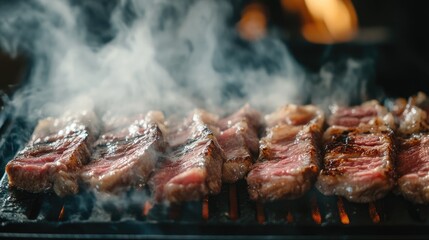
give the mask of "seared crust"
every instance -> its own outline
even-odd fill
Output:
[[[429,149],[429,133],[418,133],[404,139],[400,138],[399,151],[397,165],[397,171],[399,176],[397,183],[398,192],[407,199],[414,202],[422,204],[429,202],[429,152],[426,150]]]
[[[92,157],[92,161],[84,167],[81,173],[81,178],[84,183],[97,190],[103,192],[115,192],[124,190],[132,187],[143,188],[148,180],[150,174],[154,171],[156,164],[161,152],[165,150],[165,145],[162,133],[156,124],[144,125],[144,128],[139,130],[133,135],[127,134],[111,135],[106,139],[100,139],[94,149],[94,153]],[[132,125],[128,125],[123,129],[133,129]],[[134,125],[136,129],[139,127]]]
[[[209,194],[215,194],[219,193],[221,189],[222,165],[225,159],[225,156],[217,141],[213,131],[216,131],[217,117],[202,111],[196,111],[181,124],[170,126],[168,137],[170,148],[164,160],[159,165],[149,181],[150,186],[154,193],[155,200],[159,202],[164,201],[172,203],[187,201],[198,200]]]
[[[98,133],[99,129],[98,120],[93,112],[84,111],[76,115],[66,114],[61,119],[49,118],[41,120],[35,129],[32,138],[26,147],[18,153],[16,157],[7,164],[6,169],[8,176],[9,186],[35,193],[52,190],[53,189],[57,195],[62,196],[78,193],[78,175],[81,168],[88,162],[90,155],[89,146]]]
[[[350,201],[364,203],[374,201],[383,197],[392,189],[395,183],[394,166],[393,160],[395,155],[393,140],[393,132],[388,130],[382,131],[366,129],[354,129],[339,127],[331,127],[325,132],[324,137],[325,152],[324,165],[316,183],[316,187],[325,195],[335,195],[344,197]]]
[[[319,168],[320,153],[319,151],[320,137],[324,119],[322,111],[312,105],[304,106],[288,105],[265,117],[268,126],[266,135],[260,142],[260,150],[258,162],[253,165],[247,177],[248,188],[249,194],[251,199],[257,201],[270,201],[284,199],[293,199],[301,197],[310,189],[316,178]]]

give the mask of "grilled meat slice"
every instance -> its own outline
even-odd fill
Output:
[[[225,154],[226,159],[222,167],[222,182],[233,183],[245,177],[253,163],[253,155],[251,151],[251,147],[247,143],[249,140],[249,138],[258,139],[256,134],[253,130],[249,128],[247,121],[243,121],[236,124],[234,126],[223,131],[221,133],[217,139],[221,147]]]
[[[91,142],[98,133],[98,121],[95,114],[86,111],[75,115],[68,114],[63,117],[58,119],[50,118],[41,120],[37,126],[28,145],[18,153],[16,157],[7,164],[6,169],[8,176],[10,186],[31,192],[37,193],[53,189],[57,195],[62,196],[70,194],[74,194],[78,192],[78,175],[81,168],[88,162],[90,155],[89,147]]]
[[[220,131],[226,131],[231,128],[234,128],[240,130],[240,132],[244,134],[243,136],[246,144],[252,154],[258,155],[259,149],[259,143],[258,134],[263,124],[263,120],[260,113],[246,104],[245,106],[240,109],[236,112],[220,120],[219,120],[218,124]]]
[[[214,124],[209,127],[206,121],[211,122],[213,116],[207,116],[205,112],[200,111],[196,111],[182,124],[178,126],[172,127],[173,130],[169,132],[168,137],[171,148],[165,159],[159,166],[150,181],[151,190],[153,190],[156,201],[178,202],[198,200],[209,194],[216,194],[220,192],[221,186],[222,165],[224,161],[225,157],[211,129],[215,128]]]
[[[320,192],[326,195],[335,195],[342,196],[350,201],[364,203],[374,201],[383,197],[393,188],[395,182],[394,175],[394,145],[392,137],[393,133],[391,129],[383,125],[375,126],[373,125],[361,126],[357,128],[331,127],[324,133],[324,139],[325,153],[323,167],[318,178],[316,185]]]
[[[266,136],[261,140],[259,157],[258,162],[253,165],[247,177],[248,189],[251,200],[268,201],[283,199],[293,199],[301,196],[310,189],[317,175],[319,167],[319,142],[324,120],[323,112],[314,106],[304,106],[288,105],[265,117],[268,128]]]
[[[361,105],[352,107],[342,107],[336,106],[332,107],[332,114],[327,123],[331,126],[356,127],[362,124],[373,124],[374,121],[382,121],[391,128],[395,128],[393,115],[388,112],[386,108],[382,106],[375,100],[366,102]]]
[[[215,136],[217,136],[220,134],[220,130],[218,126],[219,117],[217,115],[213,114],[201,109],[196,109],[186,118],[183,121],[173,120],[170,119],[167,123],[167,141],[170,149],[181,148],[189,142],[206,134],[206,129]],[[199,127],[202,129],[195,129]]]
[[[66,136],[71,133],[79,132],[84,131],[88,134],[88,142],[91,143],[95,141],[99,134],[101,129],[101,124],[99,119],[96,115],[93,110],[84,110],[79,112],[74,112],[68,111],[63,114],[60,118],[53,118],[51,117],[40,120],[34,130],[29,143],[38,142],[43,142],[43,139],[47,137],[54,136]]]
[[[428,122],[427,111],[419,107],[420,106],[427,108],[427,100],[424,94],[420,93],[416,96],[410,97],[406,105],[402,106],[402,110],[395,115],[399,126],[398,131],[398,155],[396,163],[396,171],[398,176],[396,193],[397,192],[412,202],[424,204],[429,202],[429,151],[427,150],[429,146],[429,126]]]
[[[245,105],[242,109],[227,117],[220,120],[219,125],[221,132],[217,138],[220,145],[226,156],[226,162],[223,164],[222,177],[223,182],[232,183],[244,178],[250,169],[250,168],[253,163],[254,156],[258,154],[259,148],[259,143],[258,132],[262,124],[260,113],[250,108],[249,105]]]
[[[397,185],[399,193],[407,199],[414,202],[423,204],[429,202],[429,135],[426,131],[425,133],[417,133],[407,138],[400,139],[398,149],[399,151],[396,165],[396,169],[398,176]]]
[[[111,121],[107,125],[110,131],[103,134],[96,142],[94,148],[94,152],[91,162],[83,168],[81,175],[82,180],[91,187],[103,192],[114,192],[126,189],[130,187],[135,187],[142,188],[155,168],[157,161],[165,147],[164,139],[160,127],[163,123],[163,117],[162,113],[157,113],[159,119],[155,120],[149,117],[155,113],[150,113],[145,117],[140,115],[134,118],[129,118],[128,122],[124,119]]]
[[[209,194],[216,194],[220,192],[221,184],[221,171],[223,156],[219,146],[217,145],[216,140],[212,135],[208,135],[191,143],[187,144],[184,148],[178,149],[170,154],[164,162],[155,173],[151,180],[151,185],[157,201],[180,202],[187,201],[198,200]]]

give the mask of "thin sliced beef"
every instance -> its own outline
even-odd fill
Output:
[[[18,153],[16,157],[7,164],[6,169],[8,176],[10,186],[31,192],[37,193],[53,189],[57,195],[62,196],[70,194],[74,194],[78,192],[78,177],[80,169],[88,162],[90,155],[90,144],[98,133],[99,129],[99,123],[94,113],[85,111],[74,115],[69,113],[61,118],[49,118],[40,121],[35,130],[30,141],[26,147]]]
[[[215,124],[217,120],[214,115],[207,115],[208,113],[201,111],[196,111],[187,119],[183,123],[169,128],[168,140],[171,148],[165,159],[159,166],[150,181],[151,190],[153,190],[156,201],[178,202],[198,200],[209,194],[216,194],[220,192],[221,186],[222,165],[224,161],[225,157],[211,129],[215,129]]]
[[[336,106],[332,107],[332,114],[327,123],[331,126],[356,127],[362,124],[373,124],[375,120],[382,121],[386,124],[392,128],[394,128],[394,120],[392,115],[382,106],[375,100],[366,102],[361,105],[352,107],[342,107]]]
[[[261,126],[261,115],[247,105],[233,114],[219,121],[219,126],[221,131],[217,139],[226,156],[226,162],[223,164],[222,177],[223,182],[232,183],[244,178],[250,169],[250,168],[253,163],[253,158],[258,154],[259,148],[259,143],[258,132]]]
[[[99,119],[96,115],[93,110],[84,110],[79,112],[74,112],[68,111],[63,114],[60,118],[53,118],[51,117],[40,120],[34,130],[29,143],[38,142],[43,142],[43,139],[50,136],[65,136],[71,133],[79,132],[84,130],[88,135],[88,142],[93,143],[99,135],[101,128],[101,124]]]
[[[213,114],[201,109],[196,109],[186,118],[182,121],[175,119],[170,119],[167,123],[167,129],[168,133],[167,136],[167,141],[170,149],[174,149],[178,147],[183,147],[188,142],[192,139],[199,138],[201,134],[205,133],[204,129],[209,130],[214,136],[218,136],[220,134],[220,130],[218,126],[219,118],[217,115]],[[197,127],[201,127],[201,129],[196,129]]]
[[[248,189],[251,200],[264,201],[269,201],[283,199],[292,199],[299,198],[307,192],[315,181],[318,172],[320,155],[319,150],[319,142],[324,120],[323,112],[314,106],[304,106],[288,105],[265,117],[268,128],[266,136],[261,141],[258,162],[253,165],[247,177]]]
[[[409,200],[420,204],[429,203],[429,134],[428,132],[429,128],[428,123],[427,112],[416,105],[416,104],[421,105],[427,101],[424,95],[420,94],[410,98],[407,104],[401,114],[397,114],[399,124],[398,133],[398,155],[396,165],[396,169],[398,177],[397,184],[397,192]]]
[[[383,197],[393,188],[395,182],[394,173],[394,153],[393,133],[390,128],[380,122],[379,125],[361,125],[357,128],[350,128],[334,126],[329,128],[324,135],[324,139],[325,153],[323,166],[315,186],[325,195],[333,195],[342,196],[350,201],[364,203],[374,201]]]
[[[398,188],[398,192],[407,199],[414,202],[423,204],[425,203],[429,203],[429,135],[426,131],[425,133],[417,133],[407,138],[400,139],[399,144],[399,150],[396,167],[398,178],[397,182]]]
[[[83,182],[99,191],[106,192],[115,192],[134,187],[140,188],[144,187],[150,175],[155,168],[157,161],[165,147],[164,139],[161,130],[163,123],[163,114],[151,112],[145,117],[141,115],[133,118],[117,118],[105,123],[108,131],[101,135],[95,144],[91,162],[83,168],[81,175]],[[157,115],[157,119],[152,118],[153,115]]]

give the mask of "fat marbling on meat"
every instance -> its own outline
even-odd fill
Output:
[[[247,177],[249,195],[252,200],[263,201],[269,201],[283,199],[292,199],[300,197],[306,193],[312,186],[316,178],[319,168],[320,153],[319,150],[319,142],[324,120],[324,116],[322,111],[313,105],[299,106],[290,104],[265,117],[267,126],[266,135],[260,142],[260,149],[258,161],[252,167]]]

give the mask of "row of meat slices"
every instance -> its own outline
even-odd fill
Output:
[[[29,142],[6,167],[10,186],[31,192],[55,191],[56,195],[63,196],[77,193],[81,185],[98,191],[114,193],[131,188],[139,189],[149,185],[155,201],[177,202],[198,200],[206,196],[219,193],[223,183],[233,183],[241,179],[246,179],[250,198],[256,201],[272,201],[282,199],[294,199],[303,196],[314,184],[323,194],[342,196],[353,202],[369,202],[382,198],[392,189],[412,201],[420,203],[429,203],[429,132],[427,114],[425,110],[426,98],[420,95],[407,101],[399,100],[388,110],[374,100],[355,107],[334,107],[327,122],[328,126],[325,132],[325,120],[323,112],[317,107],[310,105],[305,106],[287,105],[262,118],[261,114],[247,105],[225,118],[197,109],[182,120],[165,119],[160,111],[132,117],[103,117],[101,122],[91,110],[75,114],[67,113],[59,118],[49,118],[39,121]]]

